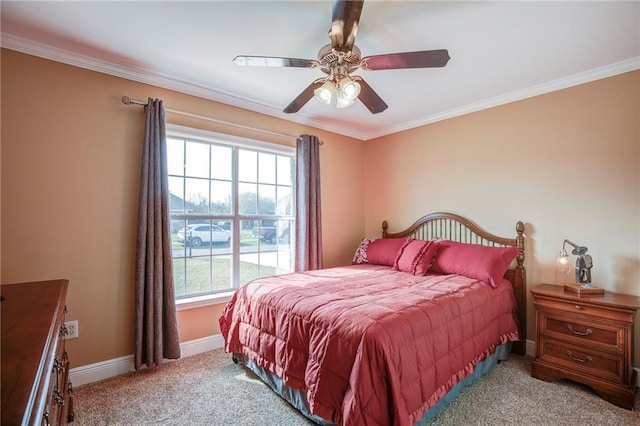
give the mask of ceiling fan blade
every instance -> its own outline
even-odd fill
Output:
[[[313,68],[318,66],[318,61],[309,59],[286,58],[278,57],[250,56],[236,56],[233,61],[238,65],[243,66],[256,66],[279,67],[292,67]]]
[[[332,8],[332,22],[330,32],[330,36],[332,48],[340,52],[350,52],[354,45],[364,0],[334,0]]]
[[[388,106],[382,99],[361,77],[357,76],[353,76],[354,80],[358,81],[360,85],[360,92],[358,96],[359,100],[365,105],[372,114],[376,114],[382,112],[388,108]]]
[[[381,70],[394,69],[419,68],[444,67],[448,62],[450,57],[446,49],[411,52],[378,55],[362,58],[360,67],[367,70]]]
[[[298,95],[282,112],[289,113],[294,113],[300,110],[314,95],[314,90],[323,85],[324,79],[320,79],[313,82]]]

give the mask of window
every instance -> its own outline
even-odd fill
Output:
[[[173,262],[176,299],[182,299],[226,292],[235,289],[254,278],[292,272],[294,259],[293,254],[295,148],[277,145],[167,125],[167,153]]]

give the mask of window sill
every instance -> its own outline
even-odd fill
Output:
[[[202,296],[176,300],[176,310],[179,311],[208,306],[219,304],[223,304],[227,302],[230,298],[233,295],[234,291],[228,291],[230,292],[218,293],[218,294]]]

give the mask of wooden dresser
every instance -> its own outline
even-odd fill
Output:
[[[1,425],[53,425],[66,424],[73,420],[74,414],[73,410],[72,389],[69,379],[69,362],[63,337],[66,332],[64,320],[66,310],[65,301],[68,285],[68,280],[47,281],[0,285],[3,300],[0,305],[1,315],[1,409]]]
[[[589,386],[604,399],[623,408],[632,409],[634,405],[635,387],[635,372],[633,368],[634,327],[636,311],[640,308],[640,297],[607,292],[602,296],[584,297],[564,290],[563,286],[544,284],[531,290],[536,312],[536,353],[532,368],[532,376],[541,380],[550,381],[561,378],[569,379]]]

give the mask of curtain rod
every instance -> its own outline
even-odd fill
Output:
[[[236,127],[278,136],[297,139],[299,136],[290,134],[277,132],[259,128],[249,126],[205,116],[182,111],[168,108],[165,108],[165,111],[193,118],[200,119],[217,123]],[[148,102],[139,101],[127,96],[122,96],[122,102],[126,105],[139,105],[146,106]]]

